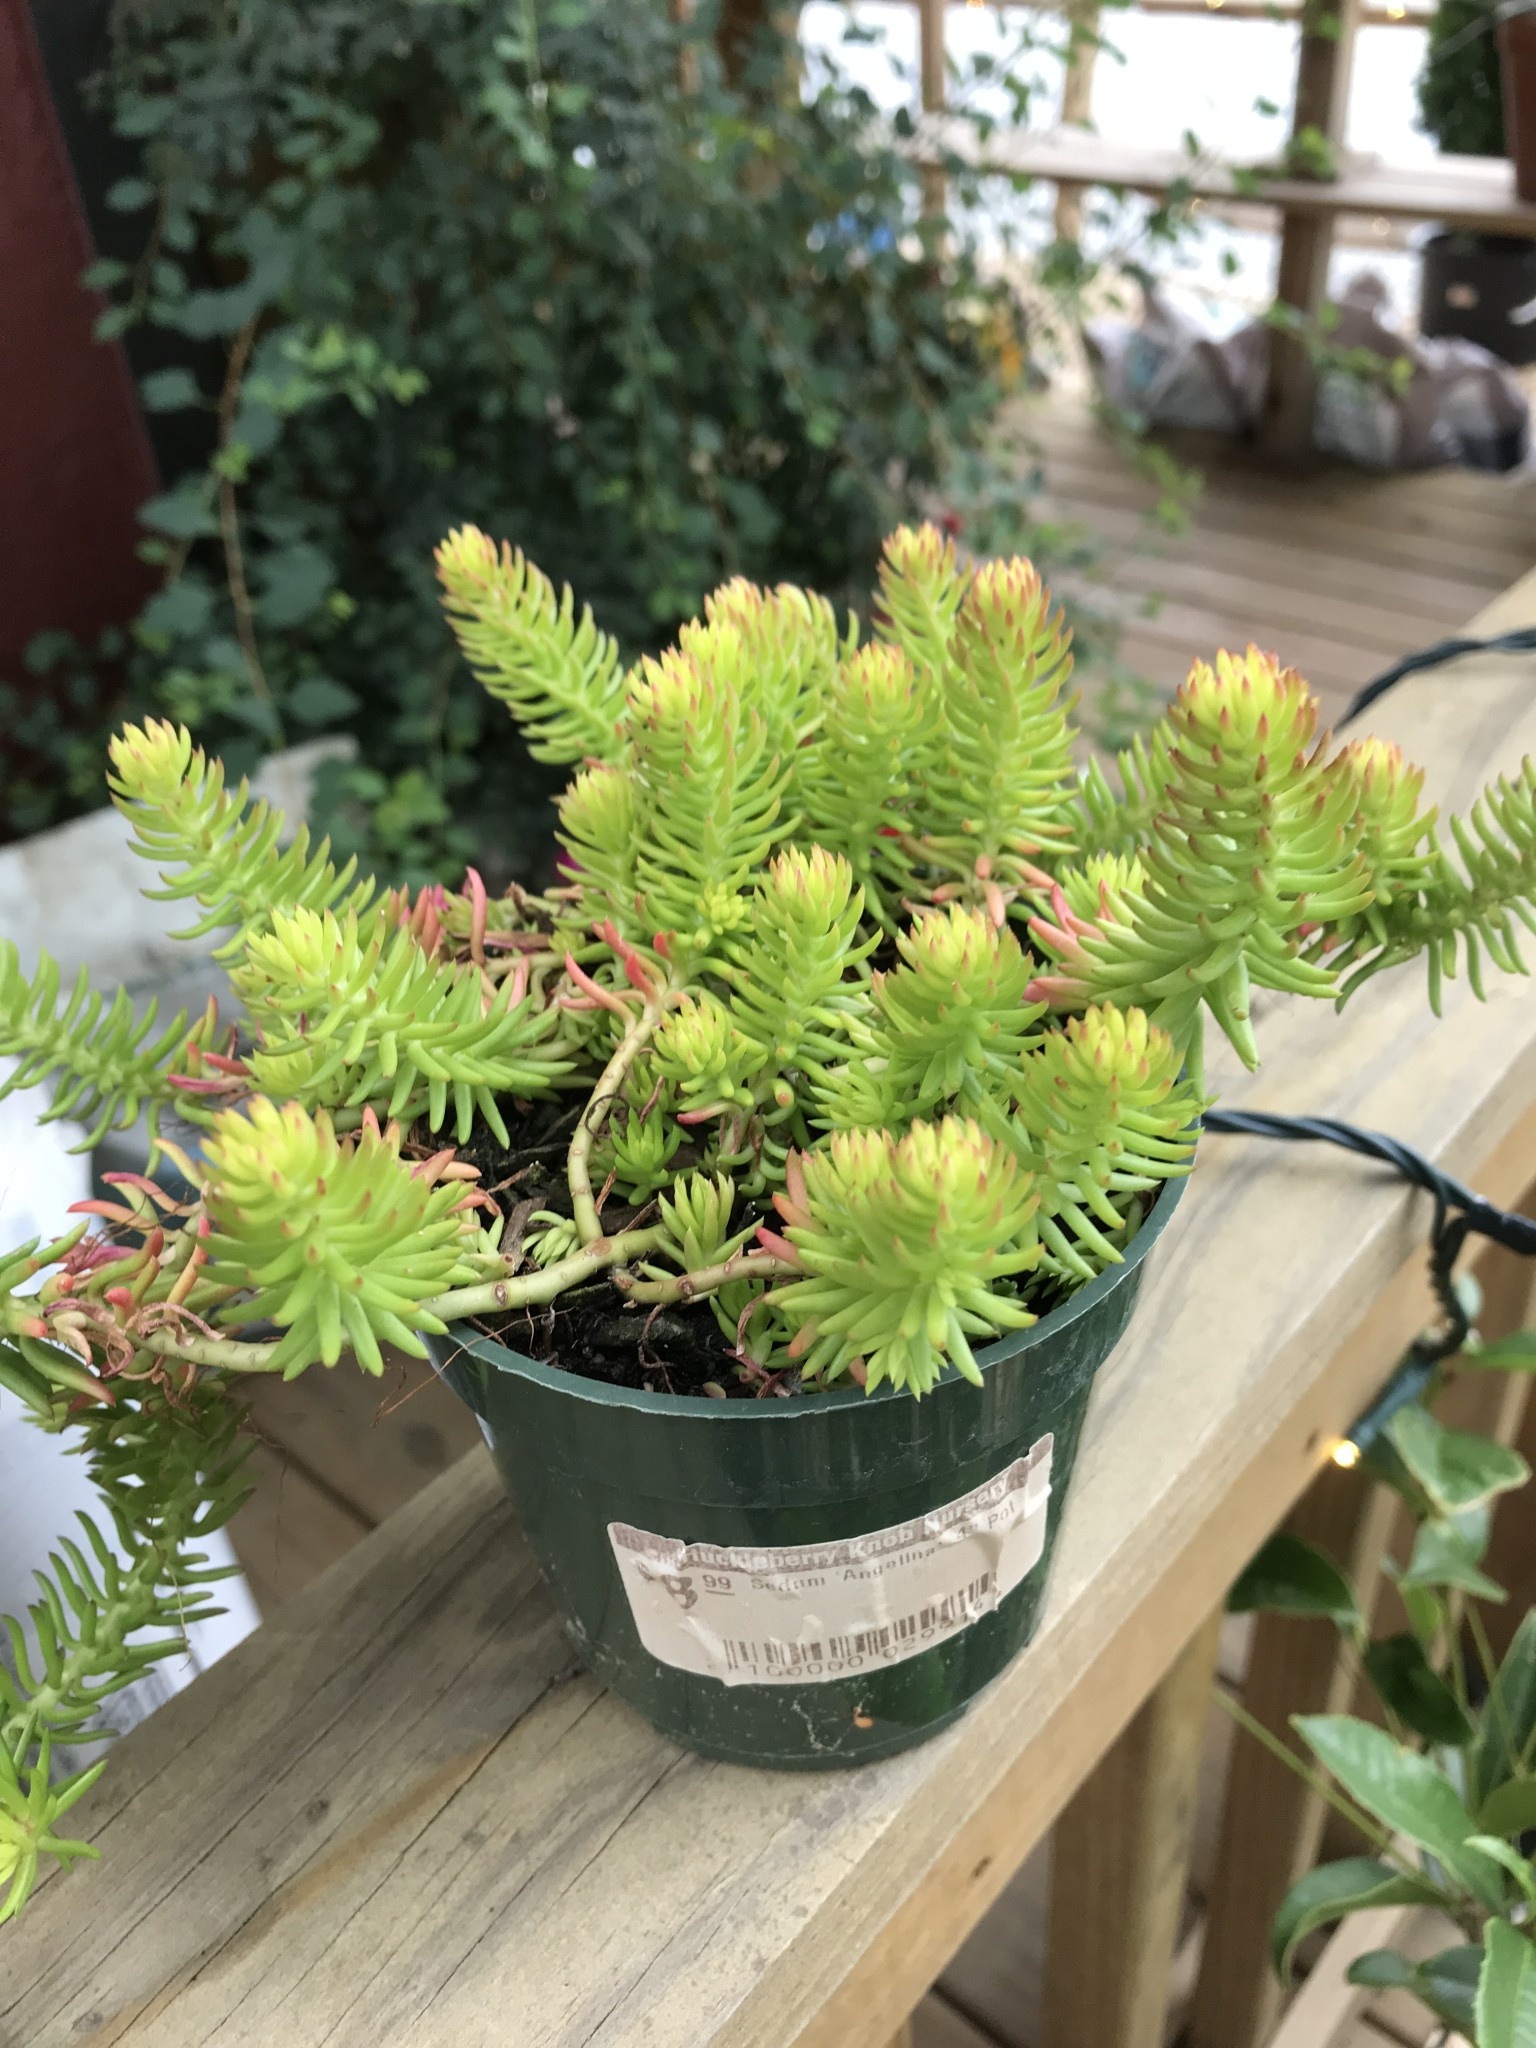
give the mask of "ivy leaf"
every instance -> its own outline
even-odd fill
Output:
[[[1507,1842],[1492,1836],[1478,1834],[1469,1838],[1469,1845],[1488,1855],[1511,1875],[1529,1903],[1536,1904],[1536,1878],[1530,1860],[1521,1854]]]
[[[1480,1832],[1497,1837],[1518,1837],[1536,1828],[1536,1778],[1510,1778],[1489,1792],[1478,1810],[1477,1819]]]
[[[263,564],[263,589],[257,605],[262,624],[277,629],[292,627],[309,618],[321,607],[335,579],[334,565],[327,554],[308,543],[298,543],[272,551]]]
[[[1514,1778],[1536,1729],[1536,1609],[1523,1618],[1482,1707],[1478,1735],[1468,1761],[1467,1800],[1479,1813],[1495,1788]],[[1487,1831],[1501,1834],[1511,1831],[1505,1827],[1488,1825]]]
[[[246,450],[248,459],[257,459],[269,453],[279,440],[282,431],[280,416],[270,405],[256,401],[247,395],[237,412],[230,431],[231,440],[240,442]]]
[[[1401,1989],[1420,1999],[1440,2020],[1469,2035],[1474,2024],[1473,2004],[1483,1960],[1483,1950],[1475,1945],[1450,1949],[1417,1964],[1396,1950],[1373,1950],[1355,1960],[1346,1974],[1350,1983],[1380,1989]]]
[[[195,379],[186,368],[175,367],[153,372],[144,378],[140,386],[141,396],[146,409],[153,412],[169,412],[195,406],[202,402],[202,395]]]
[[[165,644],[202,633],[210,624],[213,607],[212,592],[207,583],[190,575],[185,576],[157,592],[139,616],[134,630],[143,645],[153,646],[157,639]]]
[[[1521,1330],[1483,1346],[1472,1355],[1478,1367],[1513,1371],[1536,1372],[1536,1330]]]
[[[357,708],[359,700],[355,692],[325,675],[303,678],[289,693],[287,707],[296,721],[308,725],[317,726],[334,723],[351,715]]]
[[[1406,1632],[1371,1643],[1364,1653],[1364,1665],[1381,1699],[1409,1729],[1437,1746],[1463,1748],[1474,1740],[1474,1725],[1450,1688],[1430,1664],[1423,1647],[1415,1635]]]
[[[194,339],[203,340],[236,334],[261,308],[261,297],[248,282],[227,290],[203,290],[192,292],[178,310],[176,325],[181,332]]]
[[[1377,1989],[1410,1989],[1414,1982],[1417,1966],[1413,1960],[1398,1950],[1383,1948],[1364,1952],[1348,1966],[1347,1979],[1351,1983]]]
[[[143,178],[130,177],[117,180],[108,189],[105,195],[105,204],[114,212],[136,212],[151,203],[155,195],[155,187]]]
[[[1407,1569],[1398,1578],[1403,1589],[1449,1588],[1464,1591],[1492,1602],[1503,1602],[1507,1597],[1502,1587],[1476,1567],[1486,1551],[1489,1525],[1486,1510],[1473,1509],[1453,1520],[1434,1519],[1420,1525]]]
[[[1465,1847],[1475,1825],[1449,1777],[1428,1758],[1397,1743],[1387,1732],[1347,1715],[1295,1716],[1293,1726],[1356,1802],[1394,1833],[1405,1835],[1436,1858],[1453,1878],[1490,1910],[1498,1910],[1504,1891],[1502,1872],[1485,1855]]]
[[[1471,2024],[1480,2048],[1527,2048],[1536,2038],[1536,1948],[1528,1937],[1502,1920],[1493,1920],[1485,1930],[1486,1949],[1475,1995],[1475,2013]]]
[[[1431,1885],[1401,1873],[1373,1858],[1353,1857],[1320,1866],[1308,1873],[1290,1889],[1277,1914],[1271,1930],[1271,1954],[1277,1974],[1288,1983],[1296,1947],[1313,1931],[1357,1911],[1386,1906],[1430,1903],[1436,1896]]]
[[[1298,1618],[1323,1617],[1352,1628],[1361,1620],[1353,1589],[1341,1569],[1319,1548],[1283,1531],[1271,1537],[1239,1577],[1228,1597],[1228,1610],[1235,1613],[1262,1611]]]
[[[238,284],[222,289],[209,289],[190,293],[177,310],[174,323],[184,334],[200,339],[233,335],[275,302],[289,281],[298,247],[298,236],[280,226],[270,211],[258,205],[245,211],[231,240],[247,261],[247,274]]]
[[[1441,1608],[1435,1592],[1423,1588],[1406,1584],[1399,1580],[1399,1591],[1412,1628],[1421,1641],[1427,1645],[1436,1640],[1441,1620]]]
[[[217,532],[216,520],[199,481],[195,479],[173,491],[153,498],[139,509],[140,523],[152,530],[175,539],[193,539]]]
[[[1469,1944],[1448,1949],[1428,1959],[1419,1966],[1415,1986],[1416,1994],[1450,2027],[1470,2037],[1476,2024],[1474,2007],[1484,1956],[1482,1946]],[[1485,2036],[1478,2035],[1482,2048],[1490,2048]],[[1535,2036],[1518,2037],[1523,2042],[1530,2042]],[[1515,2048],[1517,2037],[1511,2036],[1511,2048]],[[1505,1923],[1495,1920],[1489,1926],[1500,1926]]]
[[[1482,1506],[1498,1494],[1521,1486],[1530,1476],[1530,1468],[1518,1454],[1481,1435],[1449,1429],[1418,1404],[1409,1404],[1397,1412],[1389,1425],[1389,1435],[1408,1468],[1441,1515],[1451,1516],[1462,1510]]]
[[[119,135],[136,139],[152,135],[170,122],[176,103],[169,91],[156,95],[139,94],[130,97],[114,111],[113,124]]]

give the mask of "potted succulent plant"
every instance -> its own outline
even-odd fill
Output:
[[[1516,156],[1517,189],[1530,198],[1536,178],[1536,90],[1527,89],[1529,17],[1500,20],[1507,11],[1492,0],[1439,0],[1430,28],[1424,66],[1418,81],[1419,120],[1444,154],[1490,157]],[[1536,322],[1509,318],[1536,297],[1536,244],[1528,238],[1441,226],[1427,236],[1422,249],[1419,325],[1426,337],[1452,336],[1477,342],[1506,361],[1520,365],[1536,359]],[[1518,138],[1529,126],[1530,136],[1522,157]]]
[[[1285,1533],[1271,1540],[1234,1588],[1232,1606],[1335,1624],[1377,1699],[1375,1719],[1332,1713],[1295,1717],[1293,1725],[1310,1755],[1292,1749],[1219,1692],[1224,1705],[1283,1762],[1306,1778],[1360,1837],[1358,1852],[1315,1868],[1293,1885],[1273,1924],[1273,1960],[1288,1981],[1299,1949],[1313,1931],[1374,1908],[1423,1906],[1448,1922],[1446,1946],[1422,1960],[1389,1946],[1359,1952],[1347,1970],[1350,1983],[1409,1993],[1472,2048],[1526,2048],[1536,2037],[1536,1943],[1531,1940],[1536,1868],[1529,1851],[1536,1818],[1536,1611],[1506,1629],[1504,1655],[1495,1652],[1487,1607],[1508,1597],[1483,1569],[1495,1500],[1529,1481],[1529,1469],[1517,1453],[1483,1437],[1443,1426],[1422,1404],[1399,1406],[1368,1453],[1374,1473],[1403,1495],[1415,1528],[1407,1559],[1387,1565],[1405,1627],[1381,1633],[1346,1575],[1326,1552]],[[1469,1363],[1529,1372],[1534,1354],[1531,1332],[1469,1356]]]
[[[471,664],[545,758],[576,769],[559,806],[565,879],[548,894],[384,890],[295,837],[168,724],[127,730],[113,746],[112,791],[144,854],[222,942],[241,1017],[160,1023],[0,956],[0,1044],[23,1082],[58,1075],[58,1109],[98,1130],[150,1112],[161,1177],[125,1175],[77,1232],[0,1265],[0,1375],[47,1426],[82,1429],[129,1560],[68,1542],[0,1691],[0,1873],[22,1897],[90,1773],[53,1773],[50,1745],[75,1740],[124,1666],[163,1652],[206,1591],[195,1545],[239,1498],[235,1403],[242,1377],[428,1347],[481,1416],[565,1620],[594,1668],[679,1740],[744,1761],[814,1768],[882,1755],[942,1727],[1030,1635],[1093,1375],[1127,1321],[1143,1261],[1189,1169],[1204,1098],[1202,1032],[1207,1015],[1252,1064],[1251,988],[1336,997],[1379,968],[1425,951],[1432,973],[1517,964],[1515,920],[1530,920],[1536,773],[1496,788],[1442,851],[1415,770],[1371,740],[1329,752],[1301,679],[1257,651],[1196,666],[1164,722],[1108,776],[1074,767],[1067,640],[1028,562],[967,566],[933,527],[888,542],[873,638],[800,589],[727,584],[671,650],[626,672],[612,643],[525,559],[466,529],[439,550],[448,610]]]

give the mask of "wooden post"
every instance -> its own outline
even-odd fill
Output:
[[[1065,1810],[1053,1837],[1051,1904],[1043,2038],[1054,2048],[1161,2048],[1170,1968],[1184,1902],[1199,1764],[1216,1660],[1221,1617],[1219,1611],[1202,1624],[1167,1675]]]
[[[0,477],[0,505],[7,542],[0,564],[0,673],[28,703],[62,686],[29,676],[22,653],[35,634],[64,628],[86,642],[132,618],[156,584],[156,574],[139,559],[137,509],[159,489],[155,461],[121,341],[96,341],[91,329],[104,304],[78,282],[95,251],[53,104],[33,12],[22,0],[0,0],[0,191],[0,263],[10,285],[0,302],[0,375],[7,398]],[[86,12],[59,36],[83,37]],[[8,748],[14,736],[9,714],[0,745]]]
[[[1500,1500],[1496,1508],[1489,1551],[1482,1568],[1511,1595],[1507,1604],[1484,1612],[1493,1654],[1502,1659],[1520,1622],[1536,1602],[1536,1499],[1536,1483],[1530,1488]],[[1522,1376],[1512,1376],[1512,1391],[1525,1396],[1522,1421],[1509,1440],[1536,1470],[1536,1402],[1530,1399],[1530,1381]]]
[[[920,66],[921,103],[923,113],[941,113],[946,105],[945,0],[919,0]],[[942,219],[946,211],[946,183],[943,169],[935,164],[925,164],[922,171],[925,214]]]
[[[1359,0],[1305,0],[1291,139],[1315,131],[1337,149],[1343,143],[1355,38],[1359,16]],[[1276,330],[1271,335],[1271,364],[1260,427],[1260,439],[1267,453],[1294,461],[1304,456],[1310,447],[1317,385],[1307,338]],[[1283,219],[1275,299],[1299,315],[1309,329],[1315,323],[1324,304],[1333,233],[1332,216],[1288,216]]]
[[[1527,1489],[1501,1498],[1496,1507],[1488,1555],[1482,1568],[1512,1596],[1505,1605],[1484,1610],[1492,1648],[1502,1657],[1517,1626],[1536,1601],[1536,1486],[1535,1480]],[[1536,1263],[1501,1248],[1490,1248],[1474,1267],[1485,1299],[1478,1321],[1481,1334],[1491,1341],[1536,1323]],[[1460,1426],[1484,1429],[1519,1449],[1536,1470],[1536,1402],[1531,1401],[1531,1379],[1525,1374],[1485,1374],[1484,1402],[1489,1404],[1489,1421],[1468,1420]],[[1536,1217],[1536,1189],[1534,1185],[1520,1204],[1521,1214]]]
[[[716,44],[728,85],[739,85],[758,39],[771,29],[783,46],[783,62],[778,71],[776,91],[787,96],[798,95],[801,67],[799,40],[800,0],[785,5],[782,0],[723,0],[716,27]]]
[[[1092,80],[1097,56],[1101,0],[1068,0],[1065,15],[1070,34],[1064,73],[1060,117],[1060,125],[1089,125],[1091,115]],[[1055,233],[1058,240],[1076,243],[1081,235],[1083,195],[1082,187],[1058,186],[1055,210]]]
[[[699,90],[700,78],[697,50],[685,44],[679,50],[677,65],[678,87],[685,94],[694,94]],[[669,18],[675,25],[683,26],[692,21],[694,14],[694,0],[669,0],[668,8]]]
[[[1239,1733],[1232,1759],[1198,1983],[1188,2035],[1188,2048],[1254,2048],[1267,2037],[1282,2003],[1282,1991],[1268,1964],[1270,1924],[1288,1888],[1316,1859],[1325,1811],[1301,1780],[1253,1740]],[[1261,1615],[1256,1621],[1250,1662],[1241,1697],[1248,1712],[1279,1737],[1294,1743],[1288,1720],[1296,1712],[1343,1712],[1349,1706],[1355,1678],[1329,1623]],[[1350,1573],[1368,1607],[1394,1516],[1396,1499],[1361,1470],[1326,1465],[1284,1526],[1293,1534],[1324,1548]]]

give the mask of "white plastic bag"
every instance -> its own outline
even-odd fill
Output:
[[[1328,336],[1330,350],[1365,351],[1387,366],[1406,356],[1413,372],[1401,386],[1333,367],[1319,375],[1313,437],[1318,449],[1370,469],[1395,470],[1454,463],[1505,471],[1526,458],[1530,440],[1529,405],[1510,368],[1476,344],[1456,338],[1430,339],[1402,334],[1387,318],[1387,288],[1376,274],[1364,271],[1353,278],[1337,303],[1337,319]],[[1263,403],[1272,335],[1265,324],[1255,320],[1218,339],[1156,290],[1148,289],[1138,325],[1106,319],[1086,325],[1084,339],[1101,393],[1112,406],[1146,426],[1197,428],[1237,435],[1253,430]]]
[[[1227,337],[1217,339],[1154,287],[1144,291],[1143,316],[1135,327],[1111,318],[1086,324],[1084,339],[1100,390],[1110,404],[1145,424],[1203,429],[1235,435],[1250,429],[1261,403],[1268,342],[1264,330],[1246,325]]]
[[[1508,470],[1524,458],[1529,440],[1529,405],[1511,369],[1479,344],[1455,337],[1431,338],[1404,335],[1387,317],[1387,288],[1376,274],[1362,271],[1352,280],[1338,301],[1338,318],[1329,340],[1337,348],[1368,351],[1388,365],[1405,356],[1412,365],[1412,374],[1397,391],[1337,371],[1322,376],[1314,436],[1317,447],[1371,467],[1408,469],[1455,463],[1487,470]]]

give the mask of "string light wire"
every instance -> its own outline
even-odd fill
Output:
[[[1329,1143],[1386,1165],[1400,1178],[1430,1194],[1434,1207],[1430,1239],[1430,1278],[1444,1317],[1443,1325],[1418,1337],[1382,1393],[1333,1450],[1334,1462],[1347,1467],[1356,1464],[1399,1407],[1419,1397],[1439,1362],[1461,1350],[1472,1330],[1468,1301],[1453,1271],[1468,1236],[1478,1236],[1523,1256],[1536,1256],[1536,1221],[1493,1205],[1401,1140],[1329,1117],[1288,1116],[1268,1112],[1212,1109],[1203,1117],[1204,1132],[1216,1136],[1245,1136],[1292,1143]],[[1339,724],[1346,726],[1408,676],[1434,669],[1475,653],[1536,654],[1536,627],[1526,627],[1487,637],[1451,637],[1409,655],[1365,685],[1350,702]]]

